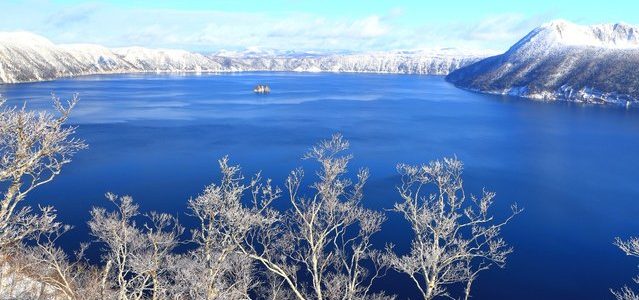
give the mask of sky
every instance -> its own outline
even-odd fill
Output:
[[[639,0],[580,1],[570,0],[504,1],[500,0],[466,1],[442,0],[437,1],[319,0],[203,0],[199,1],[139,0],[86,1],[74,0],[0,0],[0,31],[29,31],[46,37],[55,43],[91,43],[112,47],[141,46],[155,48],[174,48],[200,52],[270,49],[298,51],[376,51],[445,48],[504,50],[536,27],[555,19],[562,19],[581,24],[618,23],[639,24]]]

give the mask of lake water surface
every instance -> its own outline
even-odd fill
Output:
[[[398,181],[394,166],[399,162],[418,163],[453,155],[464,161],[467,191],[479,194],[483,186],[497,193],[496,214],[503,215],[514,201],[526,210],[505,229],[504,236],[515,249],[505,269],[497,269],[484,273],[475,286],[475,299],[611,299],[608,289],[632,283],[639,261],[625,256],[612,244],[615,236],[628,237],[639,233],[639,111],[618,107],[535,102],[512,97],[481,95],[457,89],[440,77],[430,76],[347,74],[246,73],[215,75],[127,75],[93,76],[47,82],[0,86],[0,93],[17,105],[26,100],[29,108],[50,108],[49,94],[53,92],[64,98],[76,92],[82,96],[71,120],[90,147],[79,154],[57,179],[29,196],[31,202],[55,205],[62,221],[76,227],[62,242],[69,250],[90,239],[86,226],[91,206],[107,204],[103,196],[106,191],[132,195],[145,211],[153,210],[175,213],[187,224],[186,201],[218,177],[216,159],[226,154],[248,174],[260,170],[281,186],[289,171],[300,165],[313,166],[299,159],[308,147],[335,132],[341,132],[351,143],[354,156],[352,170],[366,165],[372,173],[364,205],[378,209],[390,208],[399,199],[394,188]],[[411,231],[401,217],[391,214],[376,242],[381,247],[387,242],[394,242],[401,252],[407,249]],[[378,282],[377,288],[396,291],[402,299],[417,298],[408,278],[392,274]],[[254,95],[251,90],[256,83],[269,83],[273,92],[269,96]]]

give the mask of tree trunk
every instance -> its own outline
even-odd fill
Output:
[[[466,285],[465,289],[465,293],[464,300],[469,300],[470,296],[471,288],[473,281],[473,279],[469,279]]]

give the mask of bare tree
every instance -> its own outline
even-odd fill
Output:
[[[53,97],[53,104],[59,115],[43,112],[29,111],[24,106],[20,109],[15,107],[8,108],[3,106],[5,100],[0,100],[0,148],[0,186],[7,189],[0,192],[0,250],[5,249],[35,234],[52,230],[59,226],[55,221],[55,215],[51,207],[42,207],[39,214],[34,214],[30,206],[20,206],[28,194],[36,188],[53,180],[60,172],[63,166],[70,162],[72,156],[79,150],[86,148],[85,142],[72,137],[76,128],[65,125],[71,111],[79,99],[76,95],[64,105],[59,98]]]
[[[240,249],[259,262],[278,279],[274,284],[278,287],[287,287],[296,299],[369,299],[384,298],[383,295],[371,293],[372,282],[384,274],[385,267],[380,253],[372,248],[371,237],[380,230],[384,219],[383,214],[365,208],[360,204],[363,197],[363,188],[368,178],[368,170],[360,170],[357,175],[357,181],[353,182],[345,176],[351,156],[341,154],[349,148],[349,144],[337,133],[331,139],[322,141],[308,152],[303,158],[318,161],[321,169],[317,172],[318,180],[311,187],[313,194],[306,197],[301,195],[301,188],[304,174],[301,168],[291,172],[286,183],[291,208],[272,223],[263,223],[270,226],[257,229],[249,242],[241,244]],[[299,278],[310,278],[309,287]],[[368,262],[369,266],[364,266],[364,262]]]
[[[131,197],[107,194],[107,199],[115,205],[115,211],[97,207],[91,211],[90,230],[102,247],[104,267],[90,266],[83,258],[85,244],[72,259],[56,245],[57,239],[70,228],[56,222],[53,207],[43,207],[38,215],[19,205],[30,191],[52,180],[77,151],[86,147],[82,141],[71,138],[75,128],[63,126],[78,98],[64,105],[55,97],[54,104],[61,116],[13,108],[0,111],[0,183],[7,187],[0,204],[0,259],[0,275],[4,274],[6,263],[18,267],[32,282],[26,295],[41,297],[60,296],[65,299],[116,299],[120,300],[197,299],[217,300],[262,299],[336,300],[390,299],[394,297],[372,292],[373,282],[384,275],[388,267],[407,274],[413,280],[425,300],[444,295],[452,299],[450,285],[463,284],[462,298],[469,299],[473,282],[481,272],[493,266],[503,267],[511,250],[500,236],[502,227],[521,211],[515,205],[508,217],[499,223],[489,213],[495,194],[484,191],[480,197],[466,197],[461,177],[463,166],[455,157],[420,166],[398,165],[403,182],[398,188],[403,201],[393,207],[409,221],[415,236],[409,254],[401,256],[376,250],[370,239],[381,230],[385,215],[362,206],[364,187],[370,175],[366,169],[359,170],[354,181],[349,177],[348,165],[353,156],[345,154],[350,144],[338,134],[313,146],[304,157],[320,164],[316,180],[308,187],[304,185],[304,171],[300,168],[292,171],[285,182],[289,208],[282,211],[274,208],[272,203],[284,193],[259,173],[247,180],[238,166],[230,165],[227,156],[218,161],[222,176],[220,182],[206,187],[203,193],[188,202],[190,213],[199,222],[188,243],[195,248],[176,254],[184,230],[172,215],[153,213],[142,215]],[[639,241],[624,242],[618,240],[617,245],[632,255],[638,255]],[[614,294],[620,299],[621,295],[635,295],[628,288]],[[33,243],[23,243],[28,237]]]
[[[505,265],[507,255],[513,251],[500,236],[501,228],[522,211],[513,205],[511,214],[501,222],[497,222],[489,212],[495,193],[483,191],[481,197],[467,197],[463,187],[462,174],[463,164],[455,158],[447,158],[424,165],[413,166],[404,164],[397,165],[402,181],[398,189],[403,201],[395,204],[394,210],[402,214],[410,224],[414,235],[410,253],[400,256],[390,253],[387,259],[394,269],[409,276],[416,286],[424,299],[432,299],[439,296],[456,299],[451,293],[450,286],[454,284],[464,284],[462,298],[466,299],[470,297],[472,285],[478,274],[494,265],[501,267]]]
[[[238,166],[229,165],[228,158],[224,157],[219,161],[222,177],[219,184],[210,184],[201,195],[189,201],[190,212],[199,220],[199,228],[192,231],[193,242],[199,247],[191,253],[196,262],[200,262],[204,276],[196,280],[205,289],[201,293],[203,299],[247,299],[249,291],[258,284],[258,277],[253,274],[254,270],[252,262],[244,249],[251,241],[252,231],[258,228],[269,228],[277,219],[278,213],[268,207],[281,193],[279,188],[274,188],[269,180],[263,181],[259,173],[247,183]],[[253,201],[248,205],[243,204],[243,196],[250,192]]]
[[[3,275],[0,279],[0,294],[20,296],[12,291],[7,294],[3,280],[5,276],[12,283],[19,281],[22,286],[41,286],[39,290],[33,291],[28,288],[22,296],[29,297],[36,295],[61,294],[68,299],[74,299],[75,295],[70,279],[75,280],[80,278],[72,276],[70,270],[80,270],[80,264],[72,264],[68,262],[64,253],[53,244],[58,235],[68,229],[55,221],[56,213],[52,207],[39,207],[40,213],[34,213],[32,207],[21,205],[29,193],[40,186],[53,180],[76,152],[87,147],[83,141],[73,138],[75,128],[65,125],[71,111],[79,100],[75,94],[72,99],[64,104],[57,97],[53,96],[53,103],[57,114],[27,110],[25,106],[21,108],[5,106],[5,100],[0,98],[0,189],[0,265]],[[27,238],[32,243],[26,244]]]
[[[368,172],[362,169],[358,174],[356,183],[345,177],[350,156],[341,154],[349,147],[339,134],[331,139],[324,141],[311,149],[304,158],[317,160],[321,166],[318,181],[311,186],[313,193],[310,197],[301,197],[303,173],[301,169],[291,172],[286,184],[291,208],[283,212],[273,209],[271,203],[280,196],[281,191],[271,186],[270,180],[263,181],[259,173],[248,182],[241,174],[239,166],[230,166],[226,157],[220,160],[222,175],[221,183],[211,185],[205,189],[204,193],[188,203],[192,213],[200,222],[200,227],[192,232],[194,241],[200,248],[195,252],[204,263],[207,275],[204,280],[207,287],[206,298],[213,299],[223,294],[249,298],[250,293],[242,291],[254,291],[260,299],[383,299],[383,295],[370,293],[372,282],[386,271],[380,252],[373,249],[370,237],[380,230],[384,215],[362,207],[363,187],[368,177]],[[241,291],[224,280],[228,278],[229,262],[246,260],[247,257],[258,264],[243,277],[233,277],[243,287]],[[262,275],[253,275],[264,270]],[[243,200],[246,193],[251,196]],[[231,296],[221,298],[238,299]]]
[[[628,240],[623,240],[617,237],[614,244],[618,247],[627,255],[635,257],[639,257],[639,238],[633,237]],[[616,299],[621,300],[639,300],[639,295],[625,285],[621,290],[611,290]],[[639,284],[639,275],[633,279],[634,282]]]
[[[109,193],[106,198],[117,206],[115,211],[109,212],[102,208],[94,208],[91,213],[92,217],[89,223],[90,230],[99,241],[105,245],[103,258],[106,263],[106,267],[103,271],[103,290],[116,289],[118,300],[145,299],[151,294],[151,299],[163,299],[172,292],[173,272],[172,274],[173,251],[180,243],[179,238],[184,230],[171,215],[152,213],[146,216],[147,220],[140,229],[135,220],[139,213],[138,207],[129,196],[119,197]]]

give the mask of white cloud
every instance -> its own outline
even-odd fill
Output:
[[[522,37],[532,29],[540,25],[547,17],[542,15],[530,17],[527,17],[522,14],[502,14],[500,15],[489,16],[474,24],[466,28],[466,32],[465,37],[471,40],[488,41],[515,40]]]
[[[351,26],[351,29],[363,37],[379,37],[389,33],[389,27],[386,25],[381,23],[379,16],[374,15],[363,19],[355,21]]]
[[[545,16],[526,17],[520,14],[507,14],[488,17],[479,21],[436,23],[429,23],[426,15],[422,24],[401,23],[404,12],[400,6],[386,12],[355,18],[322,16],[309,13],[279,13],[275,14],[240,12],[204,11],[187,11],[152,9],[126,9],[104,4],[94,3],[70,7],[57,5],[45,0],[32,0],[37,10],[30,10],[31,5],[20,5],[0,4],[4,16],[0,21],[1,30],[28,30],[45,36],[57,43],[95,43],[113,47],[138,45],[147,47],[176,48],[206,52],[222,49],[243,49],[251,47],[297,50],[347,50],[356,51],[440,47],[482,48],[503,49],[545,20]]]
[[[545,22],[552,19],[552,14],[544,14],[529,16],[516,13],[507,13],[509,14],[490,15],[478,20],[458,21],[453,21],[442,23],[429,23],[423,24],[413,31],[403,33],[404,37],[413,34],[413,41],[426,41],[423,43],[415,43],[415,47],[449,47],[473,49],[485,49],[501,51],[505,50],[532,30]]]

